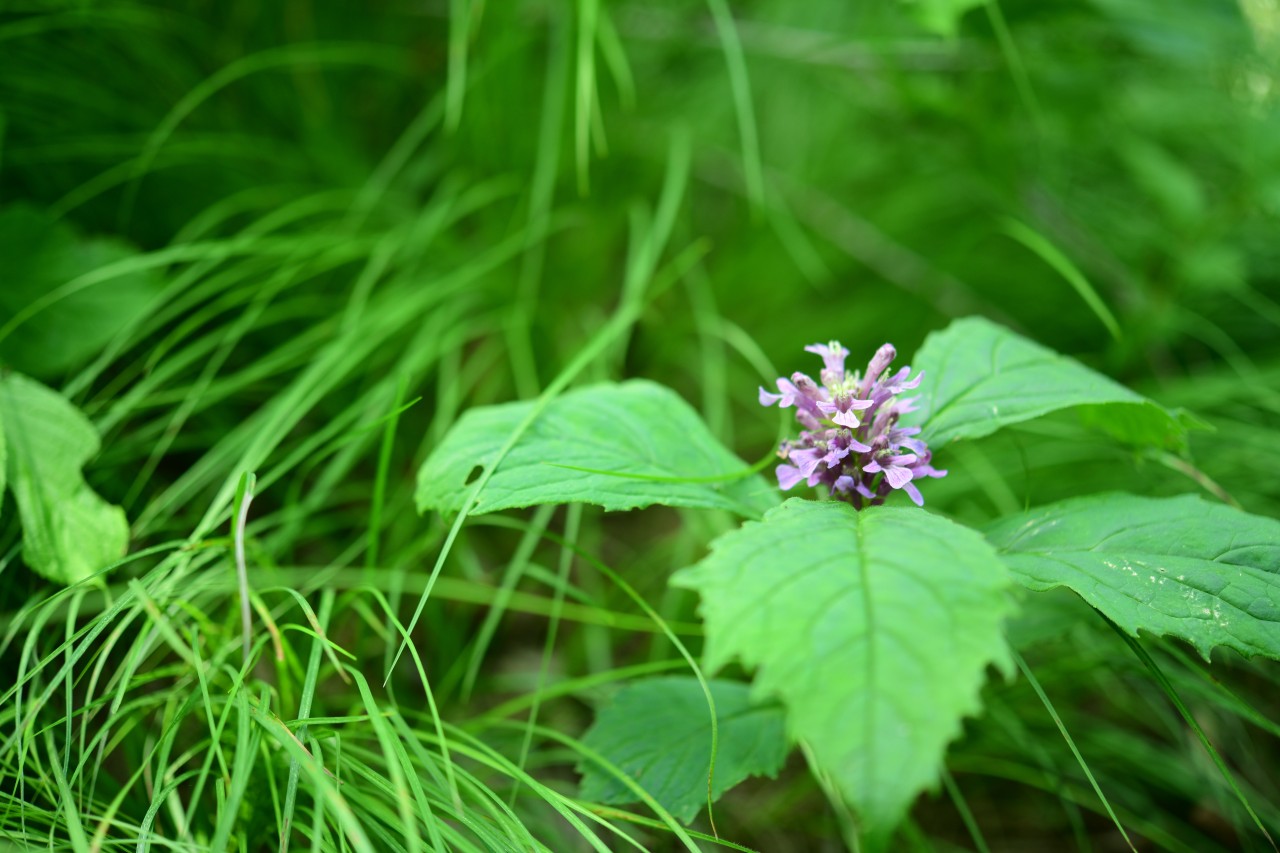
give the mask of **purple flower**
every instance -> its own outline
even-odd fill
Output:
[[[805,351],[817,354],[824,358],[824,367],[820,377],[825,385],[829,386],[840,383],[843,379],[845,374],[844,362],[849,353],[838,341],[832,341],[827,344],[815,344],[804,347]]]
[[[897,426],[901,415],[914,410],[914,398],[899,398],[899,394],[919,387],[923,374],[912,377],[909,366],[894,372],[889,371],[897,350],[890,344],[881,345],[868,364],[865,374],[851,373],[844,368],[849,352],[837,341],[806,346],[805,350],[822,357],[821,386],[802,372],[775,381],[780,394],[759,389],[759,402],[766,406],[794,407],[802,430],[798,438],[782,442],[778,454],[786,462],[776,467],[779,486],[786,491],[805,481],[810,486],[824,485],[832,497],[849,502],[857,509],[882,503],[893,490],[902,490],[919,507],[924,500],[916,483],[925,477],[940,478],[948,472],[931,467],[932,455],[925,442],[917,437],[921,428]]]

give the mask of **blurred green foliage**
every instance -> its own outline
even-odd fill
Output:
[[[1102,488],[1234,500],[1252,513],[1280,517],[1280,9],[1273,0],[1171,4],[1148,0],[957,2],[554,0],[64,2],[16,0],[0,7],[0,360],[65,392],[102,433],[103,453],[86,471],[93,488],[127,510],[135,547],[213,531],[243,465],[263,470],[269,513],[254,545],[264,567],[352,562],[369,536],[399,573],[433,559],[439,531],[412,511],[412,473],[463,408],[536,395],[616,308],[646,289],[640,245],[665,221],[657,203],[686,151],[689,177],[672,210],[655,293],[621,353],[594,363],[584,378],[645,376],[677,389],[745,460],[770,453],[777,422],[755,404],[760,381],[802,367],[800,346],[837,337],[858,354],[891,340],[905,357],[952,318],[980,313],[1203,422],[1185,455],[1125,451],[1073,415],[1049,417],[936,457],[952,476],[930,484],[929,506],[970,524]],[[1198,749],[1123,643],[1072,604],[1028,607],[1016,629],[1040,676],[1131,827],[1169,850],[1233,849],[1250,830],[1203,773]],[[1067,836],[1114,843],[1108,823],[1082,814],[1092,795],[1027,684],[991,687],[986,722],[974,726],[951,760],[979,822],[1016,849]],[[1208,673],[1170,643],[1157,651],[1262,803],[1280,801],[1272,776],[1275,669],[1227,657]],[[633,573],[641,593],[658,602],[669,570],[692,562],[720,523],[655,511],[623,519],[587,515],[584,540]],[[792,767],[771,790],[754,784],[725,806],[741,837],[765,850],[825,849],[842,831],[805,775]],[[0,514],[0,600],[5,622],[44,587],[14,559],[21,532],[10,511]],[[428,611],[432,667],[449,702],[471,623]],[[595,673],[647,646],[616,648],[598,623],[574,628],[561,663]],[[468,542],[454,569],[464,583],[487,578],[517,541],[501,532]],[[903,837],[970,843],[949,802],[927,801]],[[511,662],[542,640],[518,624],[497,643],[493,696],[529,675]],[[402,413],[396,450],[373,451],[404,376],[424,402]],[[597,581],[583,581],[580,606],[620,606]],[[119,265],[64,300],[46,298],[109,263]],[[386,486],[386,513],[370,522],[369,495]],[[556,724],[581,728],[581,708],[557,709]],[[1226,679],[1248,712],[1204,685]],[[666,598],[673,618],[689,618],[689,601]],[[532,827],[563,832],[556,818],[525,817]],[[379,661],[383,639],[363,637]]]
[[[1184,5],[1108,0],[1090,3],[1015,3],[963,11],[954,38],[937,38],[919,24],[933,13],[911,4],[749,2],[731,9],[747,75],[764,188],[755,206],[726,45],[707,7],[685,3],[600,3],[593,41],[578,28],[577,5],[545,2],[357,6],[342,4],[37,4],[4,20],[0,77],[5,126],[1,198],[44,208],[84,231],[158,250],[222,201],[243,217],[311,192],[354,192],[422,109],[431,112],[429,137],[370,216],[384,224],[403,219],[439,190],[492,185],[500,200],[432,243],[433,267],[455,266],[524,224],[551,232],[534,270],[503,268],[487,291],[499,300],[522,294],[543,382],[562,355],[554,341],[575,341],[618,293],[631,211],[656,193],[673,133],[692,137],[693,176],[675,240],[710,242],[696,297],[755,338],[785,369],[797,342],[835,337],[873,347],[886,338],[908,353],[947,317],[982,312],[1147,392],[1163,391],[1219,427],[1196,446],[1210,475],[1230,482],[1244,461],[1279,461],[1251,436],[1274,425],[1280,264],[1280,128],[1275,110],[1280,39],[1275,10],[1264,0]],[[628,369],[694,390],[681,375],[705,345],[686,301],[674,294],[658,302],[629,354]],[[1004,231],[1009,219],[1033,230],[1075,263],[1120,322],[1117,342],[1055,269]],[[1248,475],[1228,484],[1258,511],[1276,511],[1276,493]],[[747,388],[757,377],[731,366],[732,388]],[[1251,445],[1245,460],[1201,451]],[[312,285],[340,291],[349,275],[339,272]],[[456,128],[443,127],[448,97],[456,100]],[[1201,397],[1203,386],[1231,389],[1224,400]],[[769,432],[746,422],[753,448]],[[452,7],[470,10],[463,25],[448,18]]]

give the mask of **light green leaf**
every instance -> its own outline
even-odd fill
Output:
[[[926,440],[939,445],[953,440],[983,437],[1007,426],[1063,409],[1080,408],[1084,417],[1127,443],[1177,448],[1185,439],[1185,425],[1177,415],[1069,358],[1056,353],[978,316],[955,321],[945,329],[928,335],[912,366],[926,372],[920,388],[919,410],[904,417],[904,422],[924,426]]]
[[[66,399],[40,383],[15,373],[0,380],[0,416],[8,453],[6,468],[9,485],[15,498],[23,530],[23,558],[30,568],[53,581],[68,585],[83,580],[124,555],[129,534],[123,510],[106,502],[90,488],[81,475],[81,467],[96,454],[100,446],[96,431],[86,417]]]
[[[628,775],[676,817],[688,823],[706,803],[711,741],[710,712],[699,682],[691,676],[651,678],[625,686],[599,713],[582,741]],[[713,797],[717,799],[727,790],[752,775],[775,776],[789,752],[781,707],[752,704],[749,685],[712,679],[708,684],[715,701],[718,724],[718,746],[713,782]],[[593,763],[582,762],[582,798],[604,804],[634,803],[639,799],[614,776]]]
[[[994,551],[977,533],[919,509],[876,507],[858,513],[845,503],[792,500],[714,541],[709,557],[672,577],[675,585],[698,590],[706,629],[706,664],[712,671],[735,659],[756,670],[756,698],[779,697],[786,707],[790,735],[807,742],[814,757],[860,814],[871,837],[885,838],[921,791],[935,783],[947,744],[961,732],[961,718],[980,709],[979,693],[988,663],[1010,666],[1001,626],[1011,606],[1008,575]]]
[[[957,33],[959,22],[966,12],[983,4],[986,0],[904,0],[921,26],[935,35],[948,38],[954,37]]]
[[[59,375],[91,358],[122,328],[140,313],[162,286],[152,271],[135,270],[94,286],[68,293],[32,314],[0,340],[0,359],[25,374],[42,377]],[[117,240],[79,238],[67,224],[51,220],[42,212],[25,204],[0,209],[0,258],[4,259],[4,282],[0,289],[0,327],[81,275],[132,256],[133,250]]]
[[[624,510],[656,504],[729,510],[753,517],[779,502],[778,490],[757,475],[729,480],[722,477],[741,473],[747,466],[717,441],[693,409],[673,391],[649,381],[633,380],[618,384],[602,384],[575,390],[551,401],[495,471],[471,511],[475,514],[538,504],[580,502],[598,504],[609,510]],[[417,504],[419,511],[455,512],[461,508],[478,466],[489,466],[511,432],[535,404],[527,401],[471,409],[455,424],[418,473]]]
[[[1153,498],[1114,493],[1068,500],[997,521],[985,530],[990,542],[996,546],[1017,580],[1034,590],[1069,587],[1132,636],[1140,631],[1183,638],[1208,659],[1212,647],[1223,645],[1247,654],[1280,658],[1280,521],[1251,515],[1192,496]]]

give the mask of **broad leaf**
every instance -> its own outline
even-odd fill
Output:
[[[778,490],[757,475],[729,480],[748,466],[717,441],[695,411],[670,389],[641,379],[618,384],[601,384],[572,391],[550,402],[493,473],[471,512],[480,513],[539,504],[580,502],[598,504],[610,510],[624,510],[656,504],[729,510],[752,517],[779,503]],[[487,470],[514,429],[523,421],[534,405],[527,401],[477,408],[464,414],[418,471],[417,509],[453,512],[461,509],[478,465]]]
[[[710,715],[705,695],[696,678],[675,676],[643,680],[625,687],[599,713],[582,741],[633,779],[671,813],[687,823],[705,806],[711,747]],[[781,707],[752,704],[749,685],[712,679],[708,684],[715,702],[718,725],[718,745],[712,785],[714,799],[749,776],[775,776],[785,760],[788,746]],[[583,799],[618,805],[639,800],[617,777],[589,761],[581,763]]]
[[[988,664],[1009,665],[1001,626],[1011,606],[1008,575],[994,551],[977,533],[919,509],[876,507],[858,513],[845,503],[792,500],[714,541],[709,557],[673,577],[673,584],[698,590],[707,633],[706,664],[712,671],[735,659],[756,670],[755,695],[760,699],[779,696],[787,708],[789,734],[808,743],[813,755],[860,814],[871,836],[885,838],[923,789],[935,783],[947,744],[960,733],[962,717],[980,710],[979,694]]]
[[[1035,591],[1067,586],[1134,637],[1141,631],[1184,638],[1207,658],[1213,646],[1227,646],[1246,654],[1280,658],[1280,521],[1254,516],[1192,496],[1151,498],[1115,493],[1072,499],[997,521],[986,529],[989,541],[998,548],[1016,579]]]
[[[160,281],[148,270],[135,270],[59,298],[31,315],[0,341],[0,359],[26,374],[43,377],[60,374],[93,356],[122,328],[140,313],[160,288]],[[44,213],[23,204],[0,209],[0,258],[4,258],[3,284],[0,288],[0,327],[36,302],[46,298],[82,274],[129,258],[135,252],[120,241],[104,239],[81,239],[65,223],[50,220]]]
[[[1058,410],[1080,408],[1084,417],[1127,443],[1175,448],[1184,441],[1185,427],[1180,417],[1101,374],[982,318],[970,317],[953,322],[946,329],[929,335],[912,364],[926,373],[920,388],[919,410],[906,416],[903,421],[924,426],[926,439],[936,444],[988,435],[1005,426],[1029,420]]]
[[[23,531],[23,557],[29,568],[58,583],[72,584],[84,579],[123,556],[127,545],[127,524],[123,510],[106,502],[90,488],[81,475],[81,467],[99,451],[98,435],[87,418],[61,395],[31,379],[15,374],[0,379],[0,419],[7,448],[7,477],[17,505]]]

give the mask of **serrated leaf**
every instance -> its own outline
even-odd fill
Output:
[[[116,333],[143,310],[162,285],[151,271],[139,269],[64,296],[31,316],[0,341],[0,358],[25,374],[41,377],[56,376],[88,360],[109,342]],[[131,257],[135,252],[119,240],[80,238],[69,226],[28,205],[13,205],[0,210],[0,258],[5,258],[4,283],[0,290],[0,325],[82,274]]]
[[[1192,496],[1153,498],[1113,493],[1072,499],[999,520],[985,529],[989,540],[996,546],[1017,580],[1035,591],[1067,586],[1134,637],[1139,630],[1189,641],[1206,659],[1214,646],[1227,646],[1246,654],[1280,658],[1280,521],[1255,516]]]
[[[715,479],[740,472],[748,466],[715,439],[696,412],[672,390],[645,380],[583,387],[552,400],[499,465],[473,506],[473,514],[548,503],[593,503],[615,511],[654,505],[723,509],[754,517],[778,503],[778,491],[757,475],[736,479]],[[477,466],[488,468],[513,430],[527,415],[535,403],[527,401],[471,409],[461,417],[418,471],[417,504],[419,511],[456,512],[463,505]]]
[[[876,507],[858,513],[845,503],[792,500],[714,541],[709,557],[672,577],[675,585],[698,590],[706,629],[706,664],[712,671],[735,659],[756,670],[755,695],[760,699],[778,696],[786,706],[789,734],[807,742],[814,756],[858,812],[872,837],[890,833],[920,791],[935,783],[946,745],[961,732],[961,718],[980,709],[979,693],[988,663],[1009,666],[1001,625],[1010,607],[1008,574],[992,548],[977,533],[919,509]]]
[[[956,320],[944,330],[930,334],[916,356],[912,367],[925,371],[917,411],[906,415],[902,421],[924,426],[926,439],[937,446],[956,439],[973,439],[994,433],[1000,428],[1060,410],[1078,408],[1086,418],[1126,443],[1176,448],[1185,441],[1185,425],[1177,415],[1085,366],[977,316]]]
[[[648,679],[628,685],[601,709],[582,741],[628,775],[677,818],[688,823],[706,803],[711,743],[710,711],[700,684],[694,677],[674,676]],[[718,746],[712,787],[714,799],[750,776],[775,776],[786,758],[788,747],[782,709],[775,705],[762,706],[751,702],[749,685],[713,679],[707,683],[715,701],[718,726]],[[581,794],[584,799],[610,804],[636,803],[637,797],[611,773],[588,761],[579,766],[583,776]]]
[[[83,479],[81,467],[98,452],[100,443],[92,424],[78,409],[54,391],[24,376],[13,374],[0,379],[0,418],[7,446],[7,476],[18,510],[23,532],[23,559],[32,570],[55,582],[69,585],[83,580],[126,554],[128,531],[123,510],[104,501]]]

